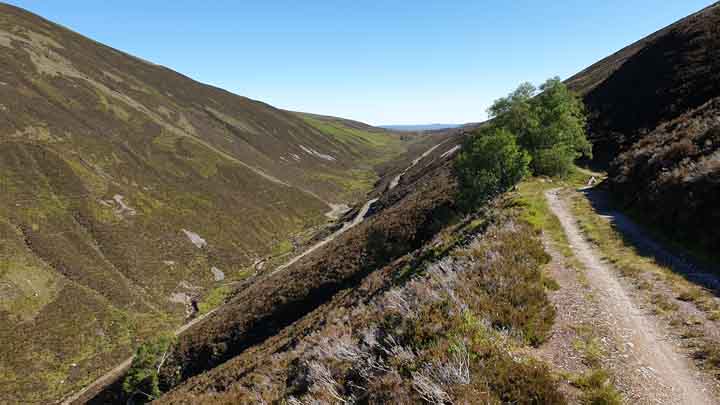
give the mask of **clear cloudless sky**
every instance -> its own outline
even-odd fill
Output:
[[[710,0],[404,0],[308,0],[225,0],[203,1],[177,0],[13,0],[9,3],[20,6],[110,46],[173,69],[200,81],[283,108],[340,116],[377,124],[463,123],[484,120],[486,107],[524,81],[539,83],[552,76],[566,78],[619,49],[714,2]]]

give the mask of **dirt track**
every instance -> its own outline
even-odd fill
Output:
[[[633,391],[642,393],[640,403],[685,404],[714,404],[718,402],[714,397],[708,383],[688,358],[679,352],[677,348],[664,337],[668,335],[649,314],[645,314],[620,282],[610,264],[601,260],[601,254],[583,237],[575,219],[556,190],[546,191],[546,197],[553,212],[558,218],[576,257],[585,268],[588,282],[597,295],[597,301],[603,313],[610,321],[615,338],[624,347],[624,378],[631,382]]]
[[[378,199],[376,198],[370,200],[365,203],[359,212],[352,221],[347,222],[338,230],[326,238],[307,249],[302,253],[284,264],[278,267],[268,275],[268,277],[282,271],[306,256],[312,253],[318,249],[334,240],[349,229],[357,225],[362,222],[372,206]]]

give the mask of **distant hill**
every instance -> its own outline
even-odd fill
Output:
[[[434,124],[429,124],[407,125],[382,125],[379,127],[395,131],[408,132],[417,132],[437,130],[450,129],[457,128],[463,126],[460,124],[441,124],[438,123]]]
[[[129,354],[139,340],[183,323],[194,298],[205,308],[221,297],[223,285],[255,272],[254,264],[290,253],[296,240],[312,227],[326,222],[332,204],[356,202],[370,190],[378,178],[375,168],[406,151],[409,137],[347,120],[291,113],[202,83],[103,45],[18,8],[0,4],[0,343],[0,403],[48,403],[86,383]]]

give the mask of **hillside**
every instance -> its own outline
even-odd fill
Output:
[[[450,173],[450,161],[438,158],[446,152],[444,146],[431,163],[426,161],[408,183],[380,199],[380,211],[333,247],[266,282],[265,295],[280,296],[264,308],[275,307],[276,317],[254,315],[256,305],[249,313],[228,307],[215,322],[191,332],[178,346],[185,357],[192,353],[190,364],[213,364],[217,359],[206,356],[221,347],[233,348],[226,361],[178,386],[157,402],[165,404],[284,402],[296,404],[348,402],[367,403],[441,403],[452,399],[462,403],[536,400],[540,403],[562,403],[562,396],[545,366],[519,353],[528,341],[503,339],[496,329],[532,331],[540,342],[552,321],[553,310],[545,298],[537,267],[547,260],[538,241],[524,224],[517,223],[501,208],[460,221],[453,197],[456,185]],[[299,301],[307,311],[290,323],[285,308],[297,308]],[[448,372],[448,377],[435,387],[434,365]],[[317,279],[298,285],[297,274],[317,274]],[[489,254],[498,256],[496,264],[473,260]],[[496,284],[504,284],[506,294],[495,295]],[[234,301],[238,306],[249,300],[241,294]],[[523,252],[514,258],[511,252],[521,245]],[[297,285],[283,287],[283,277]],[[255,330],[260,329],[273,335],[259,336]],[[427,390],[417,385],[425,377]],[[520,317],[514,314],[522,307],[527,308]],[[318,294],[331,288],[335,295]],[[173,375],[172,362],[165,375]]]
[[[717,25],[720,18],[720,4],[716,4],[685,18],[631,45],[596,63],[566,81],[568,85],[583,96],[590,116],[590,134],[593,141],[596,160],[606,164],[616,156],[619,151],[628,147],[657,126],[701,105],[720,94],[720,57],[720,30]]]
[[[627,208],[645,217],[648,222],[661,226],[665,232],[689,245],[714,253],[720,245],[718,233],[710,230],[720,227],[720,208],[717,203],[720,186],[720,163],[718,136],[718,99],[720,95],[720,4],[715,4],[675,23],[597,63],[567,81],[572,88],[582,94],[590,116],[590,135],[594,144],[595,162],[609,169],[609,185],[617,199]]]
[[[182,324],[197,299],[201,312],[216,304],[229,285],[256,271],[255,264],[280,260],[310,236],[313,227],[325,225],[339,205],[359,202],[379,178],[379,167],[408,150],[410,138],[347,120],[298,115],[194,81],[173,71],[109,48],[32,14],[8,5],[0,5],[0,324],[0,402],[44,402],[61,397],[95,378],[99,373],[129,355],[139,340]]]

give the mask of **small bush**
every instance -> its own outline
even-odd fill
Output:
[[[720,344],[707,340],[699,344],[698,350],[694,354],[694,358],[701,360],[706,368],[716,369],[720,369]]]
[[[678,295],[678,299],[682,301],[690,302],[694,302],[699,300],[702,296],[702,292],[698,289],[694,288],[690,288],[682,292]]]
[[[589,405],[618,405],[622,404],[622,397],[613,386],[610,381],[610,376],[605,370],[599,369],[595,369],[579,377],[573,381],[573,384],[584,392],[581,398],[581,403]]]
[[[679,307],[677,303],[671,301],[664,295],[659,293],[655,294],[651,297],[651,302],[660,310],[664,312],[677,311]]]

